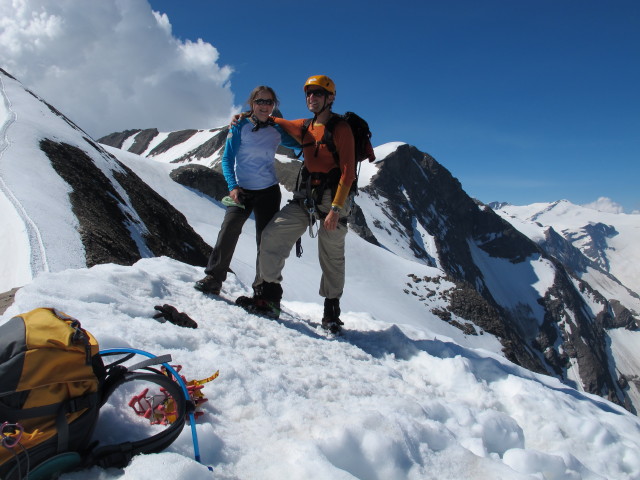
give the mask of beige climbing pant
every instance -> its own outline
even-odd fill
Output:
[[[302,236],[303,240],[312,240],[307,233],[310,225],[309,211],[297,201],[286,204],[274,217],[263,231],[260,250],[260,275],[264,282],[281,283],[283,268],[298,238]],[[324,298],[341,298],[345,282],[345,239],[348,229],[345,220],[338,222],[338,228],[330,232],[324,228],[322,219],[318,219],[313,228],[317,234],[319,263],[322,271],[319,293]],[[324,193],[322,203],[316,206],[317,210],[324,216],[330,210],[332,198],[331,192],[328,188]],[[340,213],[341,219],[349,215],[351,208],[351,197],[349,197]]]

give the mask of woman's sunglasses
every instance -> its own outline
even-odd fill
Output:
[[[272,99],[255,99],[254,102],[255,104],[260,105],[266,105],[270,106],[274,105],[274,100]]]

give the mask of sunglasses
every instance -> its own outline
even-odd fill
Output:
[[[266,105],[270,106],[274,105],[274,100],[272,99],[255,99],[254,102],[255,104],[260,105]]]
[[[329,92],[323,89],[317,89],[313,90],[309,90],[305,91],[306,97],[311,97],[309,96],[314,95],[317,97],[324,97],[330,94],[329,93]]]

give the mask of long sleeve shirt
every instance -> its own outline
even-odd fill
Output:
[[[222,162],[222,169],[229,191],[239,187],[251,190],[258,190],[266,188],[278,183],[275,168],[275,153],[279,144],[292,148],[300,145],[278,125],[263,127],[253,132],[254,124],[249,120],[243,117],[237,124],[230,128],[226,141]]]

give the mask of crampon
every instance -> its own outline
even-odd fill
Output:
[[[140,394],[132,397],[128,404],[134,411],[138,415],[148,419],[151,424],[168,425],[172,423],[176,420],[177,411],[175,402],[169,393],[164,388],[160,388],[160,393],[150,395],[149,388],[145,388]],[[217,370],[214,374],[207,378],[200,380],[192,380],[188,381],[181,374],[181,377],[186,386],[190,399],[194,406],[194,419],[196,420],[203,415],[202,405],[208,401],[202,391],[205,384],[216,379],[220,373]],[[177,373],[182,369],[182,365],[171,365]],[[174,377],[163,366],[162,371],[167,376]]]

